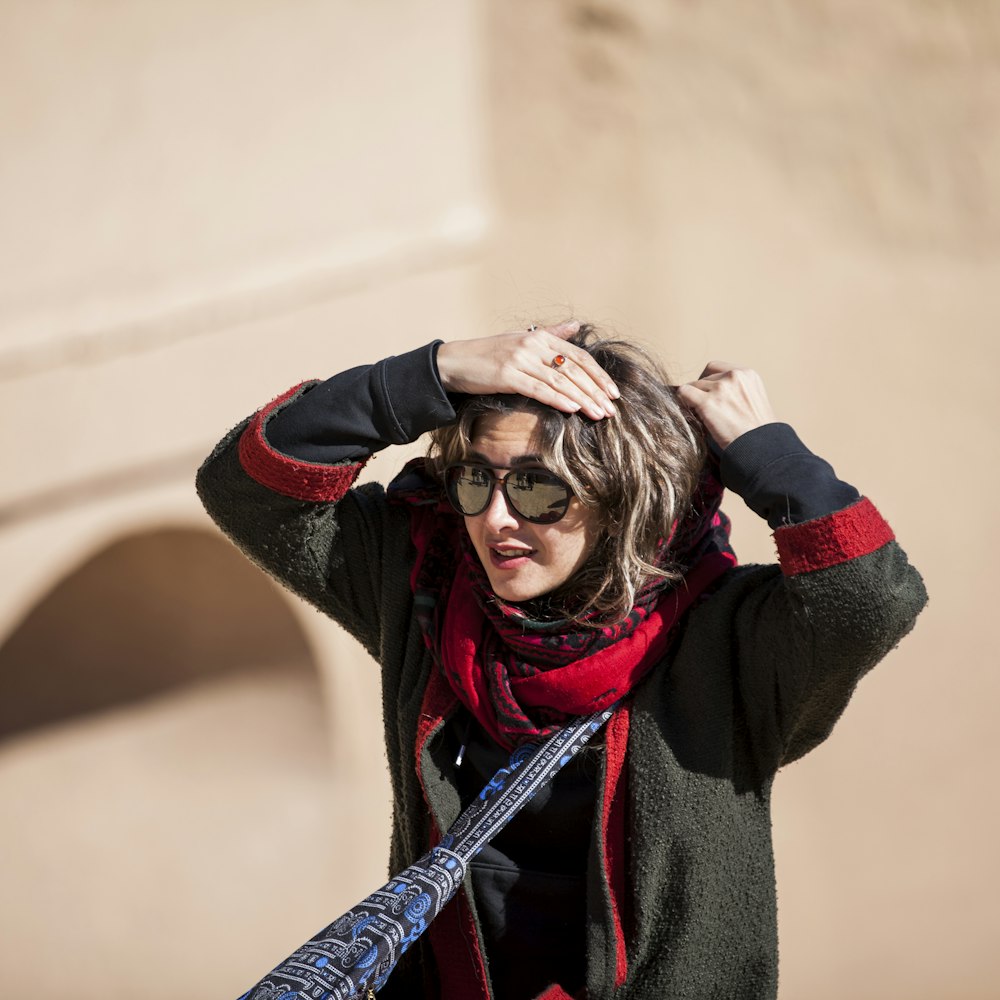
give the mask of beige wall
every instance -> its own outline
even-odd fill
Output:
[[[0,504],[0,650],[63,579],[124,538],[210,530],[190,490],[194,466],[223,429],[290,384],[431,340],[575,313],[655,344],[679,378],[693,377],[710,356],[750,364],[764,373],[779,413],[881,507],[926,578],[932,601],[914,633],[863,685],[831,741],[780,776],[775,798],[784,998],[987,998],[1000,984],[990,897],[1000,824],[990,791],[997,758],[986,726],[997,698],[983,530],[995,510],[995,401],[987,386],[1000,301],[1000,25],[990,4],[853,3],[467,2],[67,2],[0,6],[0,430],[5,458]],[[159,697],[14,737],[0,745],[0,966],[7,989],[64,996],[66,962],[81,972],[77,996],[169,997],[195,976],[205,997],[239,993],[266,965],[372,886],[384,869],[385,801],[373,674],[348,638],[309,609],[272,591],[270,615],[300,629],[256,673],[178,683]],[[773,558],[767,531],[730,503],[743,560]],[[57,965],[47,959],[53,925],[74,927]],[[251,600],[235,574],[227,578],[236,615]],[[193,608],[205,578],[203,563],[188,567]],[[133,635],[137,670],[149,659],[148,633]],[[207,627],[190,616],[175,625],[188,637]]]
[[[273,588],[262,594],[231,564],[215,574],[219,540],[192,492],[194,469],[224,429],[291,384],[426,342],[444,331],[471,328],[480,314],[476,273],[487,233],[479,7],[464,0],[360,5],[344,2],[80,2],[0,5],[0,429],[5,460],[0,499],[0,670],[19,673],[0,686],[11,712],[63,714],[104,695],[102,711],[14,735],[0,745],[0,968],[5,990],[61,998],[71,973],[74,997],[236,996],[279,957],[384,877],[388,815],[376,672],[337,626]],[[247,648],[255,647],[243,673],[220,672],[208,650]],[[123,676],[130,663],[161,689],[131,703]]]

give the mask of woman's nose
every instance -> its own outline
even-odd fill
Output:
[[[497,531],[505,527],[517,527],[520,522],[508,503],[501,485],[498,483],[495,487],[489,503],[482,515],[485,519],[485,523],[489,530]]]

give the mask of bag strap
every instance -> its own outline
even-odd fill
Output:
[[[573,722],[538,744],[526,744],[514,751],[506,767],[501,768],[453,823],[439,845],[315,935],[242,996],[238,1000],[350,1000],[363,994],[370,998],[383,986],[400,956],[407,951],[457,891],[474,856],[512,820],[519,810],[573,758],[612,715],[618,704]]]

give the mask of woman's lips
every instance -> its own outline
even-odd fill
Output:
[[[512,570],[529,563],[535,549],[510,549],[489,547],[491,563],[498,569]]]

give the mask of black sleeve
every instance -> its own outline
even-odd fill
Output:
[[[770,423],[747,432],[735,440],[721,454],[721,473],[724,486],[740,495],[751,509],[766,520],[772,529],[804,522],[843,509],[861,498],[854,487],[838,479],[831,465],[811,452],[801,441],[790,425],[783,423]]]
[[[441,341],[372,364],[353,368],[314,385],[291,404],[281,409],[266,423],[267,442],[278,451],[301,461],[329,465],[350,461],[361,461],[391,444],[408,444],[426,431],[444,425],[455,418],[455,412],[441,384],[436,365],[436,354]]]

